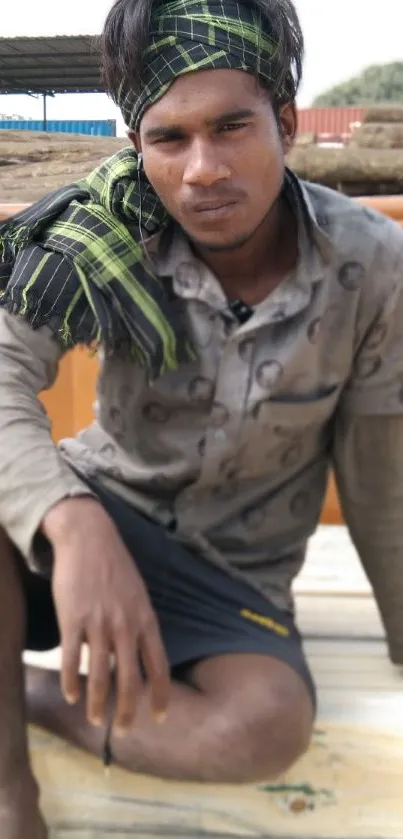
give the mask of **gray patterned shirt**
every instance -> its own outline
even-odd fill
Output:
[[[159,274],[174,287],[175,299],[199,352],[199,360],[148,384],[144,372],[130,361],[101,357],[96,419],[89,428],[54,448],[36,393],[53,382],[62,351],[46,327],[34,333],[23,321],[0,310],[0,521],[34,568],[33,537],[44,514],[57,500],[86,490],[70,466],[83,475],[96,475],[101,482],[164,525],[176,528],[174,535],[259,588],[281,608],[292,609],[291,585],[303,562],[307,540],[318,523],[330,464],[334,465],[348,526],[374,588],[387,628],[392,658],[403,661],[403,232],[394,223],[335,192],[299,182],[293,194],[299,221],[299,261],[294,271],[257,307],[249,321],[239,326],[218,281],[192,251],[179,229],[166,252],[155,240],[152,246]],[[55,255],[55,273],[63,258]]]

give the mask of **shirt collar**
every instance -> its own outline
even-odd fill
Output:
[[[323,259],[326,263],[330,262],[334,254],[334,248],[332,240],[325,231],[326,219],[317,212],[306,185],[303,181],[288,168],[286,167],[284,188],[286,193],[289,192],[293,205],[299,208],[301,216],[304,220],[307,232],[317,247]]]

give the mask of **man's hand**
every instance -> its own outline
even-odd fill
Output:
[[[80,694],[79,669],[82,643],[88,643],[90,656],[87,701],[87,717],[92,724],[101,725],[105,722],[108,700],[111,688],[111,655],[114,655],[116,672],[116,704],[114,724],[117,733],[125,733],[133,726],[137,703],[143,687],[138,660],[142,661],[149,686],[153,711],[158,721],[165,716],[169,695],[169,667],[160,634],[158,623],[142,579],[131,556],[122,541],[112,521],[98,501],[91,497],[68,498],[51,509],[42,522],[42,530],[52,544],[54,553],[53,594],[61,633],[62,653],[62,691],[67,701],[72,704],[78,701]]]

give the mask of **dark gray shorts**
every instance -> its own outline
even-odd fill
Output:
[[[97,485],[91,484],[100,500],[117,527],[143,578],[159,621],[163,639],[173,674],[203,659],[224,654],[244,653],[268,655],[285,662],[298,673],[307,685],[316,708],[315,687],[303,652],[300,636],[290,614],[281,611],[246,583],[231,576],[177,541],[173,535],[119,498]],[[28,571],[24,563],[21,572],[27,607],[27,649],[41,651],[58,647],[60,638],[49,580]]]

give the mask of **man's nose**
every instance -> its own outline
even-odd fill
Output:
[[[183,181],[186,185],[193,186],[211,187],[218,182],[230,178],[230,170],[211,143],[198,141],[192,144],[189,151],[183,176]]]

